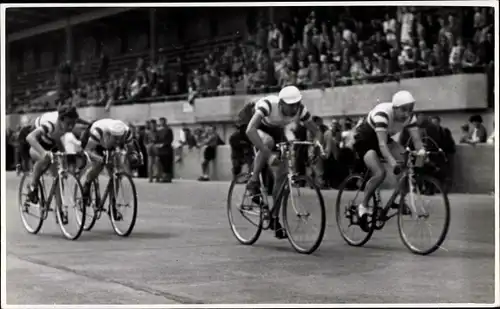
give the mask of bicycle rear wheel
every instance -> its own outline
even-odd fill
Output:
[[[373,234],[375,227],[372,223],[372,218],[369,218],[364,231],[360,225],[360,219],[358,216],[357,206],[361,203],[364,196],[364,176],[360,174],[352,174],[345,179],[340,185],[337,197],[335,213],[337,225],[342,238],[351,246],[362,246],[367,243]],[[347,224],[347,228],[343,228],[344,220]],[[348,231],[353,231],[354,235],[350,235]],[[366,205],[374,208],[375,205]],[[374,203],[374,199],[370,199],[373,203]],[[345,197],[345,201],[341,199]]]
[[[115,195],[109,197],[110,205],[109,210],[111,223],[116,234],[123,237],[126,237],[130,235],[135,225],[137,216],[137,194],[135,185],[131,176],[126,173],[117,173],[115,180],[113,194]],[[118,202],[118,196],[124,196],[125,192],[131,193],[130,199],[126,202]],[[124,214],[130,210],[131,217],[130,223],[126,223]],[[123,185],[129,184],[128,188]],[[113,179],[109,180],[113,182]]]
[[[246,184],[250,174],[240,174],[234,178],[230,185],[227,198],[227,213],[230,227],[233,234],[240,243],[246,245],[252,245],[259,239],[263,226],[261,206],[253,203],[246,189]]]
[[[406,203],[400,203],[400,205],[406,204],[410,211],[406,212],[401,211],[401,205],[398,214],[398,228],[401,239],[406,247],[413,253],[420,255],[427,255],[435,251],[440,248],[446,237],[449,228],[450,218],[450,209],[448,197],[445,191],[439,181],[433,177],[422,175],[416,175],[413,187],[415,192],[409,192],[405,199]],[[411,237],[410,233],[416,229],[408,227],[412,221],[418,227],[424,228],[427,232],[421,232],[416,234],[422,235],[427,234],[431,240],[425,244]],[[437,229],[433,231],[431,222],[438,222],[435,226]],[[432,208],[427,205],[431,203],[437,206]],[[406,178],[411,181],[409,177]]]
[[[323,239],[326,227],[326,214],[323,196],[315,182],[310,177],[304,176],[297,176],[294,183],[305,183],[304,188],[296,187],[285,189],[281,198],[282,212],[284,226],[287,232],[289,242],[296,251],[303,254],[310,254],[318,249]],[[291,225],[294,221],[299,224],[302,223],[310,223],[312,216],[319,218],[319,223],[318,228],[312,228],[316,231],[309,241],[300,242],[300,233],[296,233],[299,228],[292,229]],[[304,209],[306,205],[315,207],[308,210]],[[297,192],[296,197],[290,192]],[[288,210],[294,211],[288,214]],[[290,202],[287,200],[290,196]],[[299,203],[299,196],[301,201]]]
[[[18,204],[22,222],[27,232],[31,234],[37,234],[41,230],[44,221],[46,217],[46,211],[44,208],[45,200],[43,187],[42,187],[40,182],[38,182],[37,188],[38,194],[38,202],[36,205],[27,201],[27,185],[30,181],[31,174],[24,174],[21,178],[18,191]]]
[[[59,187],[55,193],[59,195],[61,200],[61,204],[60,206],[56,199],[56,208],[55,210],[58,224],[64,236],[69,240],[76,240],[81,236],[85,224],[86,214],[86,208],[83,202],[83,190],[79,180],[73,173],[67,171],[57,179]],[[75,219],[75,227],[71,228],[70,223],[71,219]]]

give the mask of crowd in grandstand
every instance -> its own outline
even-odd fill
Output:
[[[494,55],[493,28],[493,8],[463,8],[461,16],[436,10],[427,11],[422,8],[400,7],[393,14],[387,13],[383,19],[358,19],[350,15],[349,8],[337,7],[339,18],[332,19],[328,16],[319,16],[313,9],[304,21],[297,17],[277,23],[269,23],[262,20],[258,21],[256,29],[249,29],[247,37],[209,51],[202,62],[188,70],[180,57],[173,65],[160,55],[157,61],[148,63],[139,57],[135,70],[126,69],[120,74],[106,74],[110,59],[103,53],[97,76],[94,80],[78,81],[78,73],[86,69],[83,63],[60,71],[71,71],[75,76],[74,87],[72,91],[73,99],[77,105],[109,105],[117,101],[181,94],[190,90],[192,95],[200,97],[230,94],[236,92],[258,93],[272,91],[284,86],[294,84],[302,88],[327,87],[385,81],[394,79],[466,72],[475,72],[493,61]],[[25,102],[36,89],[27,89],[24,97],[14,96],[13,105],[23,112],[35,109],[55,107],[46,102],[39,102],[35,105]],[[54,87],[55,83],[47,81],[39,89]]]
[[[491,66],[494,58],[493,8],[462,8],[460,13],[409,7],[401,7],[380,18],[353,17],[348,8],[338,7],[336,19],[312,9],[303,20],[297,16],[274,23],[259,20],[255,29],[250,29],[243,39],[235,39],[228,43],[207,51],[206,56],[193,67],[188,68],[181,56],[172,62],[159,52],[156,62],[139,57],[135,67],[109,73],[110,58],[104,51],[101,55],[100,64],[93,78],[81,79],[80,75],[89,70],[85,63],[65,63],[58,67],[55,81],[48,81],[10,97],[10,112],[25,112],[55,108],[55,101],[31,100],[44,91],[66,89],[72,102],[78,106],[98,105],[108,107],[120,101],[125,102],[175,95],[190,99],[237,93],[258,93],[273,92],[284,86],[293,84],[302,89],[345,86],[355,84],[376,83],[404,78],[475,72],[483,72],[485,67]],[[139,174],[162,181],[171,181],[173,168],[163,162],[171,162],[172,150],[162,153],[162,147],[172,148],[208,146],[213,148],[222,143],[219,138],[204,132],[213,130],[202,130],[192,133],[187,128],[183,129],[184,137],[179,144],[171,133],[162,137],[149,121],[145,127],[139,126],[137,131],[145,156],[150,163]],[[343,166],[342,152],[354,124],[347,118],[326,127],[317,119],[325,135],[329,134],[335,142],[328,149],[339,160],[326,162],[316,172],[327,187],[336,185],[338,180],[328,178],[334,169],[338,175]],[[459,142],[473,144],[494,140],[493,133],[488,139],[488,130],[482,124],[482,120],[474,115],[463,129],[465,134]],[[214,159],[215,152],[206,156],[202,166],[200,180],[208,180],[208,162]],[[10,145],[16,145],[14,132],[11,141]],[[244,160],[232,164],[245,164]],[[161,158],[168,152],[166,161]],[[300,135],[300,127],[295,133]],[[298,166],[301,171],[306,167]]]

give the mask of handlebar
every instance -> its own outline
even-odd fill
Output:
[[[404,151],[400,154],[405,155],[407,155],[408,154],[412,156],[417,156],[419,151],[417,150],[412,150],[408,147],[406,147]],[[437,151],[425,151],[425,155],[427,156],[433,154],[441,154],[445,152],[440,148],[439,147]]]
[[[276,144],[278,147],[292,145],[316,145],[316,143],[315,142],[307,141],[287,141],[285,142],[281,142]]]

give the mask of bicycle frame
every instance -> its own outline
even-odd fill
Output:
[[[270,214],[273,219],[279,216],[279,212],[281,208],[281,200],[285,192],[291,188],[293,184],[293,179],[294,175],[293,170],[293,160],[294,151],[291,146],[296,145],[306,145],[310,146],[315,144],[307,141],[293,141],[291,142],[283,142],[277,144],[278,150],[280,157],[280,164],[286,163],[287,177],[282,179],[280,183],[275,183],[275,185],[279,186],[279,190],[276,192],[276,196],[273,196],[274,200],[273,206],[270,210]],[[269,205],[266,194],[262,194],[266,196],[265,198],[265,205]],[[295,203],[294,199],[292,199],[292,206],[296,211]],[[260,183],[263,184],[262,175],[261,173],[259,176]],[[282,158],[285,157],[285,160]]]
[[[404,161],[405,169],[399,179],[396,187],[393,191],[390,197],[381,211],[380,217],[385,221],[387,221],[393,217],[398,214],[398,211],[388,216],[387,215],[393,203],[397,196],[401,194],[401,188],[405,188],[405,182],[408,181],[408,189],[405,195],[413,192],[414,186],[414,181],[415,172],[414,168],[419,166],[415,165],[411,159],[414,154],[408,147],[403,154],[405,156]],[[379,207],[381,202],[380,191],[378,188],[375,192],[375,206]],[[417,214],[417,210],[413,199],[411,199],[411,204],[407,206],[409,206],[412,214],[415,215]],[[426,155],[427,155],[434,152],[427,152]],[[439,150],[438,153],[442,153],[442,150]]]
[[[52,200],[55,196],[57,187],[59,188],[60,192],[61,199],[61,203],[64,204],[62,200],[64,197],[60,180],[64,174],[66,170],[63,166],[62,158],[64,157],[64,154],[55,153],[54,155],[55,157],[44,172],[43,172],[40,180],[41,184],[41,188],[40,189],[45,191],[45,186],[43,174],[44,174],[54,166],[54,163],[57,167],[57,171],[55,175],[52,175],[53,182],[47,198],[45,202],[42,206],[44,210],[50,210],[50,207]],[[47,211],[44,214],[44,220],[48,216]],[[56,208],[58,207],[56,204]]]
[[[112,200],[112,203],[114,203],[115,195],[114,188],[113,184],[115,184],[116,176],[116,171],[115,171],[117,163],[117,157],[116,153],[119,150],[104,150],[104,166],[107,170],[110,178],[106,187],[105,191],[100,199],[100,202],[97,209],[103,209],[104,205],[107,200],[108,194]]]

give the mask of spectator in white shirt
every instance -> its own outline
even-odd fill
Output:
[[[401,37],[400,42],[403,43],[409,43],[412,39],[412,33],[414,17],[413,12],[412,14],[409,10],[408,12],[405,7],[402,7],[401,26]]]
[[[461,61],[464,50],[465,49],[461,38],[458,38],[455,46],[453,46],[449,56],[449,61],[450,67],[454,72],[458,72],[461,66]]]

